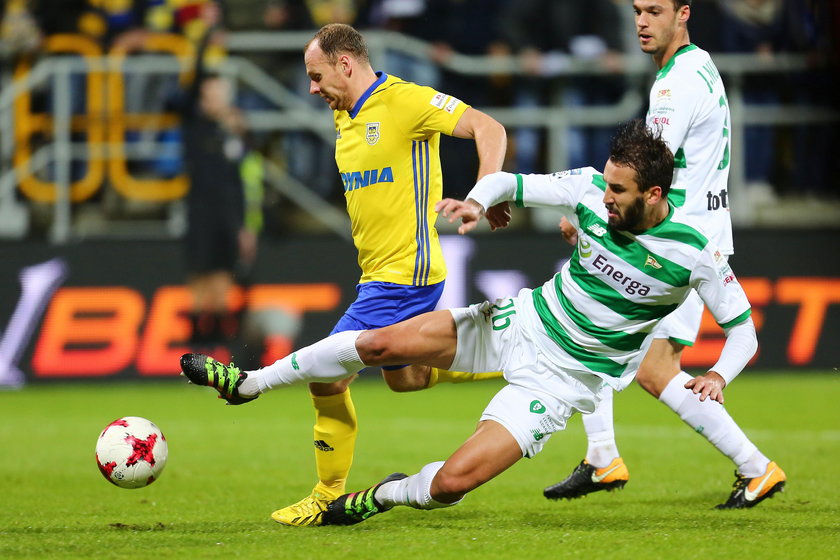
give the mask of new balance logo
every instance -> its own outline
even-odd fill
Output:
[[[607,233],[607,229],[599,224],[592,224],[586,228],[589,231],[594,235],[598,237],[601,237]]]
[[[535,429],[531,430],[531,431],[535,441],[539,441],[546,435]]]
[[[321,451],[327,452],[334,451],[334,447],[330,446],[328,443],[323,440],[315,440],[314,443],[315,448]]]

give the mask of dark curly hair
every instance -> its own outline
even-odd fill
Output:
[[[314,42],[318,41],[319,47],[331,64],[337,62],[339,55],[343,53],[348,53],[361,62],[369,62],[369,52],[364,38],[356,29],[349,25],[336,23],[332,23],[323,26],[307,44],[305,50]]]
[[[661,129],[651,130],[642,119],[635,119],[619,125],[610,145],[610,160],[615,164],[632,168],[636,171],[636,180],[639,190],[643,192],[654,186],[661,186],[663,198],[668,195],[673,176],[674,158],[673,154],[661,136]]]

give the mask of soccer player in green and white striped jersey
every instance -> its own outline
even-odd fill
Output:
[[[244,372],[223,366],[210,358],[182,357],[183,373],[195,384],[213,386],[226,398],[252,398],[271,389],[307,381],[346,378],[365,366],[410,363],[461,371],[502,371],[508,383],[489,403],[474,434],[445,462],[432,462],[411,477],[398,473],[361,492],[343,495],[328,506],[322,524],[354,524],[399,504],[427,510],[455,505],[468,492],[506,470],[523,457],[533,457],[574,412],[592,412],[604,382],[619,390],[631,382],[657,323],[683,301],[694,288],[726,331],[727,339],[719,360],[707,377],[698,377],[693,389],[704,399],[723,400],[719,385],[705,382],[719,375],[731,381],[742,369],[758,348],[748,300],[728,264],[700,228],[666,200],[673,172],[673,155],[662,139],[639,120],[621,126],[611,146],[611,155],[602,174],[591,168],[546,175],[516,175],[500,172],[482,177],[464,201],[445,199],[435,209],[451,221],[461,219],[460,234],[475,228],[487,208],[507,200],[525,206],[558,206],[577,213],[581,227],[577,249],[562,271],[536,290],[524,289],[516,296],[457,309],[434,311],[382,329],[342,332],[295,352],[277,363],[273,371]]]
[[[634,0],[635,21],[641,49],[652,56],[658,70],[650,95],[647,123],[661,128],[663,138],[675,154],[673,180],[668,198],[678,208],[701,223],[724,257],[734,252],[727,186],[730,157],[730,113],[725,90],[719,74],[708,53],[690,42],[687,28],[691,7],[691,0]],[[660,323],[638,371],[637,381],[649,393],[663,402],[735,464],[738,473],[732,493],[721,508],[752,507],[783,486],[786,477],[783,471],[757,448],[719,403],[700,401],[692,391],[693,378],[681,368],[681,358],[684,347],[694,345],[701,322],[703,304],[697,293],[691,293],[677,309]],[[582,419],[588,440],[586,457],[566,479],[545,489],[543,494],[550,499],[579,497],[591,492],[622,488],[629,478],[629,472],[618,451],[613,424],[611,388],[605,386],[597,409]],[[728,379],[708,380],[723,386]]]

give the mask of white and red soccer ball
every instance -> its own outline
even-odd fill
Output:
[[[104,428],[96,444],[96,460],[100,471],[108,481],[122,488],[139,488],[149,485],[159,477],[166,463],[168,452],[167,441],[159,429],[153,422],[141,417],[128,416],[115,420]]]

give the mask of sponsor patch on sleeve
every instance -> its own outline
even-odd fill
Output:
[[[445,104],[444,109],[448,113],[452,114],[456,108],[461,102],[460,100],[454,97],[450,97],[448,102]]]
[[[718,277],[721,281],[723,286],[726,286],[734,282],[737,283],[737,280],[727,260],[716,250],[714,258],[716,270]]]
[[[582,175],[582,168],[578,168],[574,169],[554,172],[550,175],[556,179],[562,179],[562,178],[574,175]]]
[[[447,95],[442,93],[437,92],[430,101],[430,104],[440,109],[444,107],[446,101]]]

